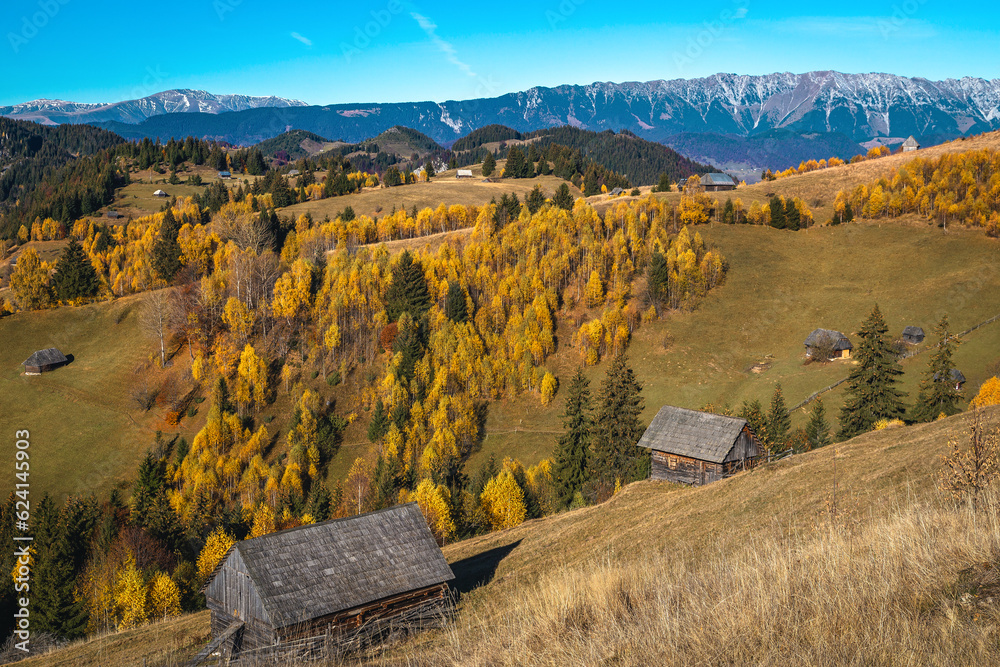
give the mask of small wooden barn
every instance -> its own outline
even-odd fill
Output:
[[[921,148],[920,144],[917,141],[912,135],[907,138],[902,145],[902,152],[910,152],[915,151]]]
[[[154,197],[158,197],[163,198],[168,197],[168,195],[165,191],[158,189],[153,194]]]
[[[36,375],[54,370],[68,363],[68,358],[56,348],[50,348],[34,352],[28,359],[23,362],[26,375]]]
[[[706,192],[717,191],[729,191],[736,189],[736,183],[732,177],[726,174],[720,173],[710,173],[701,177],[701,185]]]
[[[224,557],[204,588],[215,643],[228,645],[214,647],[229,654],[268,651],[278,656],[291,649],[298,656],[355,639],[367,630],[374,634],[390,622],[412,624],[443,616],[447,602],[448,581],[455,578],[416,503],[410,503],[367,514],[294,528],[239,542]]]
[[[904,328],[901,336],[902,340],[907,343],[913,345],[917,345],[923,342],[925,338],[925,333],[922,328],[914,326],[908,326]]]
[[[804,343],[808,357],[817,358],[827,356],[832,359],[850,359],[853,346],[849,339],[842,333],[834,330],[816,329],[807,338]]]
[[[713,482],[754,466],[765,451],[744,419],[702,412],[665,405],[659,411],[637,445],[650,449],[652,454],[651,479],[701,485]]]
[[[456,179],[465,178],[473,178],[473,173],[471,169],[458,169],[456,172]]]
[[[967,381],[967,380],[963,373],[958,369],[953,368],[950,372],[950,378],[956,391],[961,391]],[[939,378],[939,374],[935,374],[933,378],[936,382]]]

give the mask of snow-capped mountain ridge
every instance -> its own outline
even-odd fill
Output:
[[[61,100],[41,99],[0,108],[0,115],[50,124],[100,122],[109,120],[134,124],[155,116],[173,113],[225,113],[265,107],[296,107],[307,106],[305,102],[272,96],[252,96],[237,94],[215,94],[202,90],[177,89],[160,92],[140,99],[109,103],[80,103]]]

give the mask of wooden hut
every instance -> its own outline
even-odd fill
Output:
[[[56,348],[50,348],[34,352],[28,359],[23,362],[26,375],[36,375],[54,370],[68,363],[68,358]]]
[[[677,482],[695,485],[703,485],[729,476],[739,471],[753,467],[764,453],[763,448],[744,419],[668,406],[664,406],[659,411],[637,445],[652,450],[651,479]]]
[[[290,650],[302,655],[376,631],[390,621],[413,623],[441,617],[446,605],[448,584],[454,577],[416,502],[379,511],[290,529],[236,543],[222,560],[204,588],[214,640],[205,651],[220,649],[227,654],[264,650],[279,656]]]
[[[902,152],[910,152],[915,151],[920,149],[921,147],[915,137],[911,135],[906,139],[902,145]]]
[[[922,328],[914,326],[906,326],[903,331],[901,337],[904,342],[913,345],[917,345],[923,342],[925,338],[925,333]]]
[[[720,173],[710,173],[701,177],[701,184],[706,192],[717,191],[729,191],[736,189],[736,183],[732,177],[726,174]]]
[[[963,373],[959,369],[953,368],[949,374],[952,383],[953,383],[955,391],[962,391],[967,380]],[[939,378],[939,374],[935,374],[933,379],[937,382]]]
[[[807,338],[804,343],[807,356],[817,359],[823,357],[830,359],[850,359],[853,346],[849,339],[842,333],[834,330],[816,329]]]

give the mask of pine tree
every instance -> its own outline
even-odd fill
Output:
[[[382,399],[379,399],[376,404],[374,412],[367,433],[368,439],[372,442],[376,442],[388,432],[389,424],[389,418]]]
[[[459,323],[463,323],[467,321],[469,316],[465,294],[458,281],[451,281],[449,285],[445,303],[445,315],[454,322]]]
[[[523,152],[518,147],[513,147],[508,151],[507,159],[504,170],[504,178],[529,178],[529,165]],[[531,169],[531,175],[533,175],[533,169]]]
[[[425,176],[427,180],[435,176],[435,172],[433,163],[433,159],[428,158],[424,166]]]
[[[793,199],[787,199],[785,206],[784,214],[785,222],[785,228],[794,231],[798,231],[800,227],[800,214],[798,209],[795,204]]]
[[[831,441],[829,433],[829,424],[826,419],[825,412],[825,407],[821,398],[817,398],[811,411],[809,421],[806,428],[806,433],[809,446],[810,449],[816,449],[827,446]]]
[[[553,199],[553,204],[556,206],[565,210],[572,210],[574,203],[574,199],[570,192],[568,185],[566,183],[562,183],[557,189]]]
[[[429,292],[421,263],[413,258],[409,251],[405,251],[392,271],[392,281],[386,293],[386,312],[390,322],[396,322],[404,312],[408,312],[415,319],[419,319],[430,309],[431,301]]]
[[[587,457],[592,426],[590,414],[592,408],[589,381],[583,374],[582,369],[578,369],[577,373],[570,382],[563,421],[565,432],[560,438],[556,449],[553,475],[559,500],[565,507],[569,504],[576,492],[580,491],[587,478]]]
[[[178,240],[178,235],[180,227],[173,214],[172,209],[168,207],[161,225],[159,234],[153,246],[152,266],[157,275],[169,284],[181,267],[180,258],[181,250]]]
[[[641,387],[628,363],[626,354],[620,353],[614,358],[602,384],[597,411],[595,416],[591,450],[588,462],[590,480],[597,483],[597,497],[608,497],[617,480],[626,483],[640,479],[649,474],[649,453],[635,446],[644,430],[639,418],[644,406]]]
[[[487,154],[483,161],[482,166],[482,173],[484,177],[490,177],[494,173],[496,166],[496,160],[492,153],[487,153]]]
[[[756,399],[752,401],[744,401],[740,409],[739,417],[747,421],[747,424],[760,443],[766,448],[770,449],[769,441],[766,424],[766,418],[760,401]]]
[[[669,175],[665,172],[660,174],[658,183],[653,189],[654,192],[671,192],[672,186]]]
[[[930,360],[922,381],[913,414],[915,420],[923,422],[932,421],[942,414],[950,416],[960,411],[958,404],[962,397],[953,377],[955,367],[952,358],[959,341],[950,335],[948,318],[946,315],[941,318],[934,331],[939,341],[934,353]]]
[[[854,356],[858,363],[852,370],[849,377],[848,397],[841,411],[839,438],[848,439],[872,430],[879,419],[900,419],[906,411],[902,401],[904,394],[894,387],[903,371],[897,362],[887,334],[888,328],[877,305],[864,323],[859,333],[861,339]]]
[[[786,446],[791,426],[791,420],[783,396],[781,385],[777,384],[773,394],[765,426],[770,446],[776,453]]]
[[[541,190],[541,186],[536,184],[536,185],[528,195],[526,198],[526,204],[530,212],[534,214],[545,204],[545,197]]]
[[[71,238],[58,263],[52,281],[57,297],[61,300],[66,302],[80,298],[88,298],[96,295],[99,287],[99,282],[97,273],[82,247],[75,238]]]
[[[784,229],[786,225],[785,218],[785,208],[779,196],[775,195],[770,201],[769,205],[770,215],[770,225],[775,228],[780,229]]]

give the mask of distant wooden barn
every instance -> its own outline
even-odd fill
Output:
[[[949,375],[956,391],[962,391],[967,380],[963,373],[958,369],[953,368]],[[939,375],[935,374],[933,379],[936,381],[939,379]]]
[[[720,173],[710,173],[701,177],[701,185],[705,191],[727,191],[736,189],[736,183],[732,177],[726,174]]]
[[[923,342],[925,338],[925,333],[922,328],[914,326],[908,326],[903,329],[901,339],[908,344],[917,345]]]
[[[447,602],[448,583],[454,576],[415,502],[371,513],[294,528],[236,543],[223,559],[204,588],[214,640],[205,651],[220,650],[228,654],[268,651],[282,656],[281,650],[294,650],[299,656],[358,637],[367,630],[375,631],[389,622],[413,623],[441,617]]]
[[[914,136],[910,135],[904,142],[902,145],[902,152],[910,152],[915,151],[921,148],[920,144],[917,141]]]
[[[56,348],[50,348],[34,352],[23,364],[27,375],[36,375],[54,370],[68,363],[68,358]]]
[[[164,198],[169,196],[165,191],[158,189],[153,194],[154,197],[157,197]]]
[[[834,359],[850,359],[853,346],[849,339],[842,333],[834,330],[816,329],[807,338],[804,343],[807,355],[812,358],[818,358],[824,356]]]
[[[744,419],[668,406],[664,406],[659,411],[637,445],[652,450],[651,479],[701,485],[722,479],[742,470],[752,468],[764,453],[762,446]]]
[[[458,169],[456,172],[456,178],[473,178],[473,173],[471,169]]]

